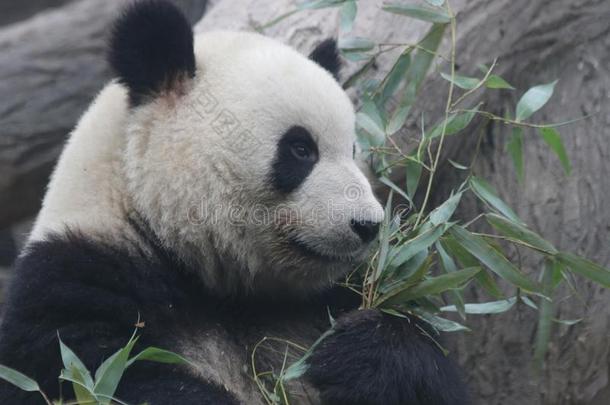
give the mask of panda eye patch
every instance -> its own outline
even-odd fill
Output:
[[[318,149],[314,140],[309,131],[300,126],[293,126],[284,133],[280,139],[277,146],[276,155],[271,168],[271,182],[274,188],[284,193],[288,193],[296,189],[307,177],[319,159]]]

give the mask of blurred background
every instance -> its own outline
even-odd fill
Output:
[[[542,122],[558,122],[585,116],[589,118],[560,129],[572,164],[572,174],[566,177],[560,164],[534,132],[527,132],[524,144],[524,181],[518,182],[506,149],[509,132],[500,124],[479,123],[475,131],[486,131],[481,144],[477,146],[475,136],[448,140],[444,157],[459,162],[470,162],[476,148],[481,150],[476,171],[488,179],[526,222],[559,247],[582,255],[610,267],[610,0],[457,0],[450,2],[458,14],[457,57],[459,74],[474,74],[477,65],[499,58],[496,72],[520,90],[479,100],[501,117],[528,87],[559,79],[553,98],[537,118]],[[5,285],[13,264],[39,208],[50,175],[67,136],[91,100],[111,76],[103,56],[110,22],[126,1],[119,0],[0,0],[0,284]],[[610,293],[579,279],[575,286],[578,299],[560,303],[556,317],[584,320],[573,326],[556,324],[542,377],[533,376],[530,360],[537,314],[522,304],[504,315],[472,319],[472,332],[450,336],[455,354],[468,373],[469,382],[480,404],[569,404],[610,405]],[[172,0],[181,6],[198,31],[214,29],[251,29],[295,8],[293,0],[211,0],[203,17],[205,0]],[[415,42],[426,29],[426,25],[380,11],[381,1],[360,0],[353,35],[373,38],[378,42]],[[329,36],[337,36],[339,20],[336,8],[297,13],[264,32],[306,52],[316,43]],[[419,109],[431,117],[440,117],[447,87],[434,78],[425,84]],[[441,202],[456,184],[455,169],[442,168],[435,186],[434,201]],[[419,130],[417,122],[409,122],[401,134],[405,142]],[[478,212],[475,201],[468,201],[459,208],[465,216]],[[524,257],[523,268],[537,274],[541,264]],[[360,66],[350,61],[343,72],[346,78]],[[375,67],[378,72],[387,71],[383,57]]]

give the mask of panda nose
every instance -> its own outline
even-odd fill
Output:
[[[350,224],[352,229],[360,238],[364,243],[369,243],[375,238],[379,231],[380,224],[379,222],[365,221],[361,221],[352,219]]]

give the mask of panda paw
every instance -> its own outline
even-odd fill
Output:
[[[406,319],[386,314],[376,310],[360,310],[349,313],[338,320],[333,333],[323,340],[314,351],[308,362],[309,366],[306,377],[319,391],[323,404],[342,405],[465,405],[469,403],[466,387],[463,383],[457,368],[450,359],[446,357],[431,339],[423,333],[425,326],[415,318]]]

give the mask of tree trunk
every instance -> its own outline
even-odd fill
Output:
[[[18,2],[10,1],[6,1],[0,2],[0,26],[1,26],[17,22],[27,18],[43,10],[53,7],[58,7],[69,0],[29,0],[27,1]]]
[[[455,0],[450,3],[458,13],[457,59],[461,74],[474,74],[477,63],[488,63],[497,57],[499,62],[496,72],[521,90],[514,92],[504,91],[472,98],[500,116],[507,107],[511,112],[524,88],[559,79],[554,98],[534,120],[538,122],[558,122],[587,115],[591,117],[560,129],[573,166],[572,176],[565,176],[557,160],[533,130],[525,133],[525,181],[519,185],[506,150],[507,132],[503,125],[475,125],[472,134],[447,139],[443,156],[468,164],[475,153],[479,130],[485,131],[475,167],[476,173],[494,183],[500,194],[526,222],[562,249],[581,254],[609,267],[610,263],[610,213],[603,198],[610,193],[609,99],[610,95],[610,3],[606,0]],[[69,130],[109,74],[103,61],[103,36],[119,2],[83,0],[0,30],[0,127],[3,133],[0,142],[0,228],[36,211],[51,169]],[[610,397],[609,371],[610,293],[579,279],[575,286],[582,299],[562,300],[554,317],[564,319],[585,318],[576,326],[555,325],[545,370],[539,379],[532,371],[531,360],[537,312],[519,305],[507,314],[468,319],[473,333],[449,336],[456,342],[455,351],[468,374],[468,380],[480,404],[606,404]],[[217,0],[195,30],[250,29],[295,8],[293,0]],[[381,42],[414,42],[426,31],[427,24],[381,11],[379,1],[358,1],[359,11],[352,35],[369,37]],[[337,36],[338,16],[335,8],[297,13],[264,32],[306,52],[327,36]],[[442,114],[448,83],[433,78],[424,86],[417,110],[425,111],[426,121],[432,123]],[[451,167],[443,167],[437,177],[432,204],[442,201],[460,180]],[[481,211],[474,200],[466,200],[459,209],[466,219]],[[416,122],[409,122],[401,136],[405,144],[420,131]],[[541,264],[527,256],[522,259],[524,268],[536,276]],[[390,54],[379,60],[378,74],[386,72],[392,59]],[[350,62],[344,72],[344,78],[359,66]],[[557,299],[570,293],[562,291]],[[486,298],[472,295],[473,300]]]

